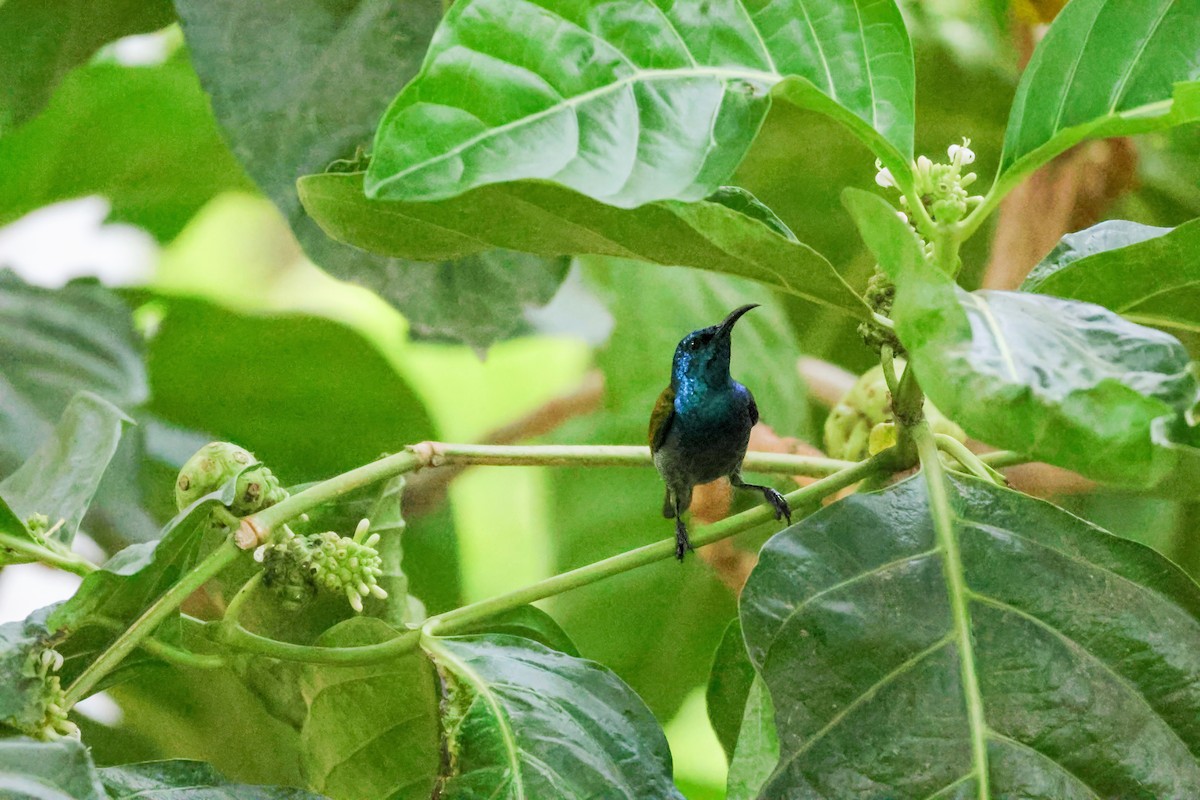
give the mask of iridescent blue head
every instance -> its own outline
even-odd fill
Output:
[[[673,390],[699,385],[708,386],[721,386],[730,380],[731,332],[736,322],[749,310],[756,308],[759,304],[748,304],[734,310],[719,324],[694,331],[682,339],[674,354],[671,383]]]

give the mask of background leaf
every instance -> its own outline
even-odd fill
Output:
[[[949,277],[924,261],[915,238],[882,198],[848,189],[845,199],[885,272],[898,285],[893,317],[921,385],[935,405],[977,439],[1073,469],[1096,479],[1149,488],[1164,478],[1162,470],[1152,468],[1155,457],[1150,428],[1155,420],[1188,411],[1200,396],[1200,386],[1189,368],[1189,354],[1174,337],[1126,321],[1098,305],[1022,293],[997,291],[962,292]]]
[[[735,748],[730,758],[727,788],[728,800],[752,800],[759,796],[759,790],[770,777],[779,761],[779,743],[775,725],[775,710],[765,683],[760,677],[755,676],[747,696]]]
[[[658,203],[631,211],[612,208],[559,187],[533,183],[481,188],[463,197],[436,203],[377,202],[363,197],[355,175],[324,174],[304,177],[299,185],[306,208],[332,236],[377,253],[425,258],[460,257],[496,246],[545,255],[588,254],[634,258],[662,265],[685,265],[752,278],[780,290],[863,317],[867,307],[821,255],[778,229],[781,223],[764,222],[760,206],[751,217],[727,203],[728,191],[716,203]]]
[[[194,73],[183,54],[177,54],[161,65],[137,68],[97,62],[69,73],[42,114],[11,134],[0,138],[0,226],[30,211],[58,201],[99,194],[112,203],[111,219],[142,226],[161,241],[174,237],[198,209],[221,190],[249,187],[248,181],[222,141]]]
[[[706,693],[707,709],[712,726],[728,758],[732,759],[742,723],[748,696],[756,676],[748,657],[742,637],[740,622],[735,618],[727,627],[714,656]]]
[[[0,7],[0,72],[7,77],[0,87],[0,135],[38,114],[59,82],[70,70],[87,61],[101,45],[124,36],[156,30],[169,24],[173,18],[170,0],[65,0],[50,7],[38,0],[6,0]]]
[[[123,412],[104,399],[87,392],[81,392],[70,401],[52,436],[15,472],[0,482],[0,498],[20,520],[27,520],[34,514],[44,514],[54,530],[51,540],[66,547],[70,546],[103,475],[118,446],[124,427],[130,420]]]
[[[14,792],[11,796],[36,800],[109,800],[98,779],[87,748],[76,739],[65,738],[52,742],[43,742],[22,737],[0,739],[0,790]]]
[[[1200,701],[1200,588],[1171,563],[1144,546],[1113,536],[1045,503],[974,480],[948,481],[952,531],[966,588],[958,593],[942,572],[953,555],[938,543],[924,479],[914,478],[875,494],[851,496],[792,527],[767,543],[743,593],[741,617],[751,657],[768,686],[776,709],[782,760],[760,797],[804,795],[837,798],[976,796],[976,780],[987,780],[993,797],[1182,797],[1200,792],[1200,732],[1195,711]],[[971,647],[979,697],[963,687],[959,650]],[[966,605],[971,642],[960,641],[951,622],[951,604]],[[982,737],[989,760],[986,775],[972,757],[973,737]],[[981,703],[984,728],[970,729],[967,703]]]
[[[671,781],[671,759],[665,738],[646,705],[624,684],[601,665],[568,656],[521,638],[493,635],[439,639],[426,647],[441,669],[452,678],[449,703],[463,714],[448,730],[452,775],[442,789],[447,800],[485,796],[520,798],[601,794],[614,798],[682,798]]]
[[[1173,229],[1161,228],[1113,219],[1066,237],[1031,273],[1020,289],[1025,291],[1087,301],[1104,306],[1133,321],[1157,327],[1200,332],[1200,265],[1195,256],[1200,248],[1200,220],[1195,220]]]
[[[133,800],[137,798],[153,797],[157,800],[223,800],[234,797],[244,800],[321,800],[322,796],[296,788],[257,786],[251,786],[230,781],[221,776],[211,765],[198,761],[177,759],[112,767],[98,771],[111,800]]]
[[[1000,169],[1002,181],[1010,184],[1084,138],[1122,135],[1167,127],[1200,118],[1200,62],[1194,57],[1200,46],[1200,4],[1193,0],[1149,0],[1136,4],[1114,3],[1107,0],[1074,0],[1062,10],[1037,46],[1025,70],[1011,110]]]
[[[443,7],[435,0],[398,4],[385,0],[368,0],[334,6],[318,0],[272,0],[249,5],[233,0],[177,0],[177,5],[195,65],[235,155],[287,218],[305,252],[332,275],[372,289],[403,313],[418,336],[462,341],[480,348],[525,330],[524,310],[548,303],[566,274],[566,260],[546,260],[509,253],[486,252],[461,261],[370,256],[328,238],[302,210],[294,183],[299,176],[318,171],[368,145],[379,119],[399,84],[413,76]]]
[[[369,197],[392,200],[446,199],[483,185],[526,179],[548,179],[611,205],[628,208],[663,199],[699,200],[727,181],[749,147],[767,111],[770,89],[790,76],[793,91],[801,82],[847,111],[888,146],[881,154],[903,174],[912,154],[913,72],[911,49],[901,16],[892,0],[853,0],[841,3],[800,0],[771,4],[732,4],[718,12],[693,0],[663,8],[650,2],[612,6],[555,2],[540,5],[515,0],[475,0],[454,5],[437,31],[418,77],[398,96],[381,120],[365,185]],[[543,58],[546,41],[555,42],[555,58]]]

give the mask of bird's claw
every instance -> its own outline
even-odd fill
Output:
[[[682,563],[688,551],[695,551],[691,543],[685,525],[681,519],[677,516],[676,521],[676,538],[675,555],[676,559]]]
[[[777,520],[786,518],[787,523],[791,525],[791,511],[785,498],[777,491],[771,488],[764,488],[764,494],[765,498],[773,508],[775,512],[775,517]]]

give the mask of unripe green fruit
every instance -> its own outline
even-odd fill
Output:
[[[237,516],[245,516],[274,504],[287,497],[287,492],[267,467],[260,465],[244,472],[247,467],[257,461],[252,453],[234,444],[226,442],[211,442],[199,449],[183,466],[176,481],[176,505],[181,511],[200,498],[219,489],[239,473],[234,500],[228,509]]]
[[[890,429],[877,427],[883,424],[894,425],[895,421],[891,406],[891,397],[881,366],[876,366],[864,373],[831,411],[826,421],[824,432],[825,449],[830,457],[854,461],[861,460],[890,445]],[[943,433],[961,441],[966,441],[966,434],[959,426],[948,419],[926,398],[924,405],[926,419],[934,433]],[[904,368],[903,359],[895,359],[898,372]]]

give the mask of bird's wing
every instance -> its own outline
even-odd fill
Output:
[[[758,423],[760,417],[757,405],[752,394],[748,388],[745,390],[749,401],[748,411],[750,420],[752,426]]]
[[[675,393],[669,385],[660,395],[657,400],[650,419],[648,435],[651,452],[657,451],[662,445],[674,419],[674,405]]]

